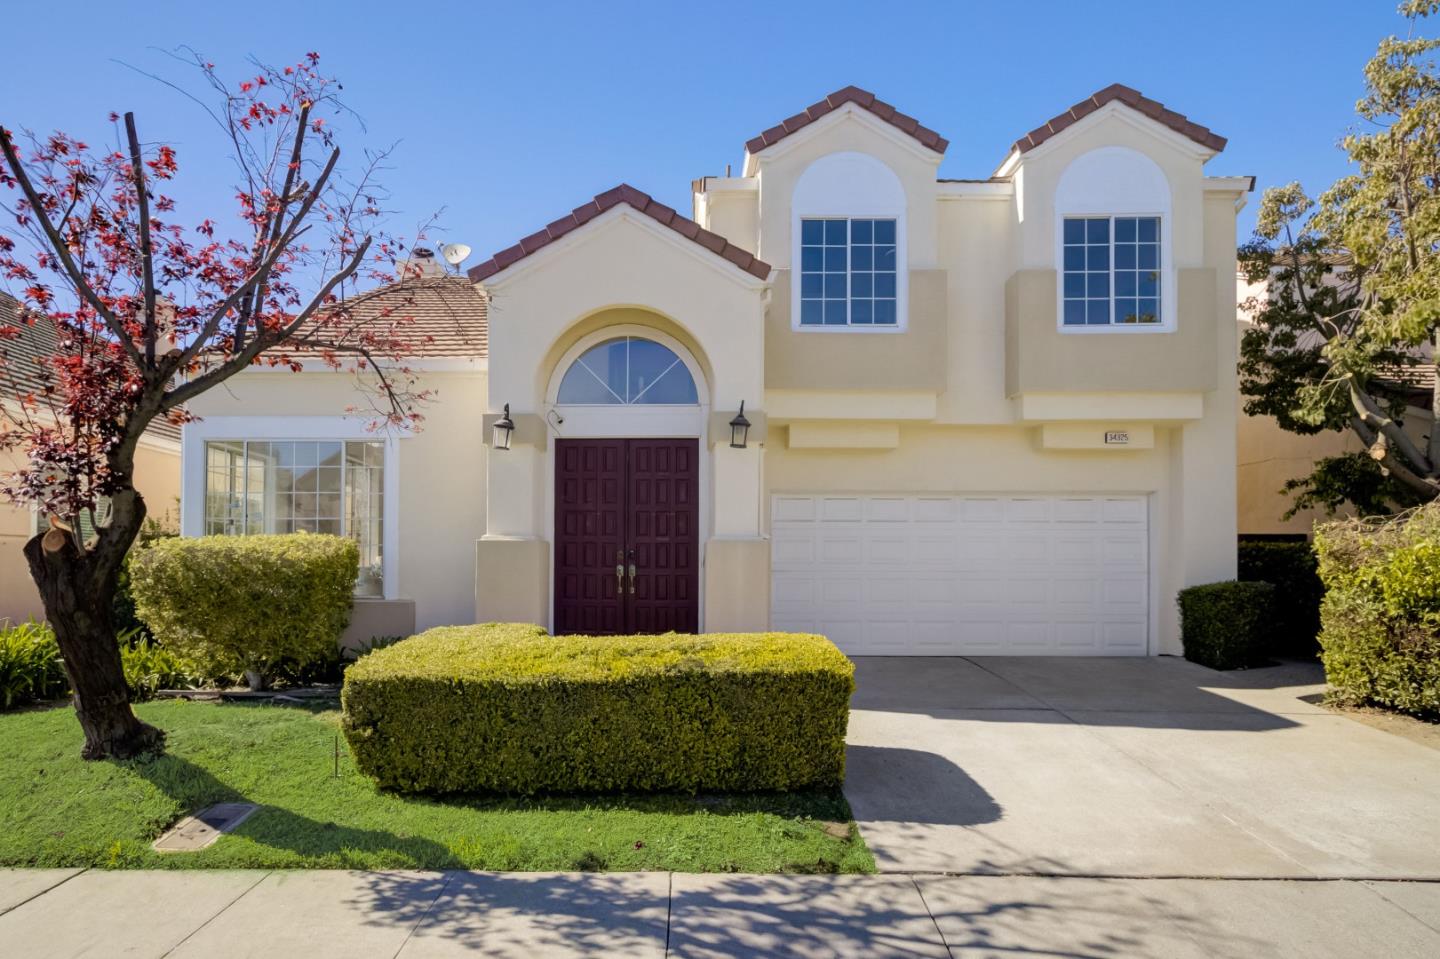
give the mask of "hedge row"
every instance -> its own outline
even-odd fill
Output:
[[[771,790],[842,784],[849,699],[854,688],[854,665],[824,636],[775,633],[553,638],[536,626],[491,624],[438,628],[366,657],[347,671],[343,691],[343,728],[360,769],[385,787],[407,792],[473,792],[515,794],[633,790]]]
[[[1440,503],[1434,503],[1389,520],[1331,522],[1318,528],[1315,540],[1321,578],[1327,590],[1321,609],[1320,645],[1327,678],[1337,698],[1350,703],[1378,705],[1429,718],[1440,717]]]
[[[1309,542],[1247,541],[1239,542],[1237,580],[1251,582],[1268,582],[1275,586],[1273,613],[1274,629],[1266,644],[1273,655],[1315,658],[1318,654],[1317,635],[1320,628],[1320,604],[1325,590],[1318,576],[1316,556]]]

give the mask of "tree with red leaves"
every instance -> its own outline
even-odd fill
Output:
[[[147,513],[132,479],[137,442],[155,421],[186,422],[186,402],[257,363],[300,370],[303,360],[361,372],[377,425],[415,426],[426,395],[405,363],[411,319],[396,309],[380,321],[354,319],[346,305],[360,282],[394,263],[398,243],[377,230],[382,216],[374,178],[385,154],[367,153],[351,179],[343,174],[332,119],[346,115],[335,80],[321,74],[313,52],[295,65],[277,68],[256,63],[254,76],[230,89],[209,62],[194,60],[211,100],[194,97],[217,123],[238,170],[238,218],[231,236],[212,218],[181,220],[174,201],[160,192],[180,169],[174,148],[141,141],[133,114],[111,115],[116,147],[102,151],[61,133],[43,137],[0,128],[0,211],[0,276],[23,300],[22,323],[53,322],[60,336],[54,354],[42,358],[42,389],[6,373],[6,344],[22,330],[0,325],[0,449],[23,454],[25,467],[0,479],[0,496],[40,511],[48,522],[23,548],[65,661],[88,758],[122,758],[161,748],[165,735],[133,715],[112,620],[112,603],[123,562]],[[101,498],[110,502],[108,522],[94,523]],[[87,539],[80,531],[85,514],[96,533]]]

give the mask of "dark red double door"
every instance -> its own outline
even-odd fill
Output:
[[[694,439],[560,439],[556,441],[555,524],[555,634],[696,632],[698,628],[698,441]]]

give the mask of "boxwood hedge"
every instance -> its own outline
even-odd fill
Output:
[[[347,671],[342,694],[343,727],[359,768],[382,786],[404,792],[532,794],[542,792],[765,790],[840,784],[843,780],[849,700],[854,688],[854,666],[829,640],[817,635],[771,633],[596,637],[552,636],[530,625],[491,624],[437,628],[365,657]]]
[[[1181,589],[1178,595],[1181,617],[1182,642],[1185,658],[1218,671],[1260,665],[1266,662],[1274,624],[1275,587],[1271,583],[1225,581]]]
[[[129,565],[136,610],[163,645],[207,676],[235,675],[245,671],[267,680],[281,664],[306,664],[333,654],[350,615],[358,566],[358,548],[353,540],[324,534],[295,534],[164,539],[131,555]]]

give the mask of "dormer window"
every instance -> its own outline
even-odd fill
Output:
[[[801,300],[800,322],[802,326],[839,326],[892,327],[897,324],[897,221],[892,218],[802,218],[801,223]]]

